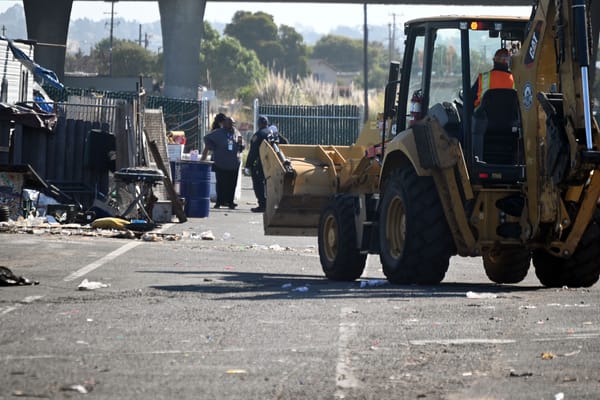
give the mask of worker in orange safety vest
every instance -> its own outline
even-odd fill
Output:
[[[494,68],[488,72],[480,73],[477,80],[472,87],[472,93],[476,93],[474,104],[474,108],[478,107],[485,92],[490,89],[514,89],[514,81],[512,73],[510,71],[510,66],[511,56],[509,51],[505,48],[500,48],[494,55]]]

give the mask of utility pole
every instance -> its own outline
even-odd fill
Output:
[[[363,38],[363,55],[364,61],[363,65],[364,81],[364,121],[367,122],[369,113],[368,100],[368,35],[367,12],[367,3],[364,3],[363,6],[364,19]]]
[[[119,0],[109,0],[111,4],[111,8],[110,29],[109,50],[109,76],[113,77],[112,76],[112,70],[113,42],[113,38],[114,16],[114,3],[118,1]]]
[[[392,13],[392,23],[388,24],[389,44],[389,61],[390,63],[393,59],[395,55],[395,50],[396,28],[396,15],[398,14]]]

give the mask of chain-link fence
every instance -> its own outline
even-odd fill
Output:
[[[178,99],[147,95],[145,97],[146,103],[144,108],[151,109],[155,109],[162,108],[167,131],[176,130],[184,131],[186,135],[188,152],[191,148],[200,148],[201,140],[205,132],[205,128],[206,124],[201,122],[206,120],[207,102],[188,99]],[[70,96],[95,97],[113,99],[121,99],[131,102],[139,96],[136,92],[117,91],[100,91],[91,89],[67,88],[63,91],[60,91],[51,87],[43,87],[53,99],[58,102],[67,102]]]

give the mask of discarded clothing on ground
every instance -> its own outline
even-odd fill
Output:
[[[40,283],[37,281],[32,281],[24,277],[20,276],[16,276],[8,267],[0,266],[0,286],[11,286],[32,285],[36,285]]]

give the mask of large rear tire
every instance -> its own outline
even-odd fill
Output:
[[[483,263],[486,274],[491,281],[500,284],[511,284],[520,282],[526,277],[531,261],[531,252],[527,249],[519,247],[514,247],[494,250],[483,257]]]
[[[600,226],[598,222],[600,219],[600,211],[596,210],[594,218],[590,223],[582,237],[572,257],[566,259],[555,257],[543,250],[537,250],[533,252],[533,261],[536,275],[541,283],[545,286],[550,287],[560,287],[564,286],[573,287],[589,287],[595,284],[600,278]]]
[[[352,281],[357,279],[362,275],[366,262],[367,254],[361,254],[357,246],[354,207],[354,197],[347,195],[338,195],[331,200],[322,212],[319,223],[318,237],[319,255],[323,271],[328,279],[340,281]]]
[[[401,284],[437,284],[442,281],[448,268],[450,256],[455,253],[455,245],[432,177],[419,177],[411,167],[395,171],[387,183],[381,202],[379,220],[380,258],[384,273],[390,282]]]

